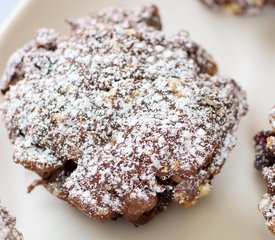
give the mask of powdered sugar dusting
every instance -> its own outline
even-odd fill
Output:
[[[219,0],[199,0],[210,7],[215,10],[217,10],[221,9],[228,13],[235,14],[251,15],[255,15],[261,13],[263,8],[266,5],[273,5],[275,1],[271,0],[266,0],[268,1],[260,0],[233,0],[229,1]]]
[[[266,167],[262,169],[262,174],[267,185],[268,191],[271,193],[275,191],[275,184],[274,180],[275,176],[275,170],[274,166],[270,166],[272,167]]]
[[[259,204],[259,209],[263,214],[266,220],[266,224],[273,233],[274,233],[275,222],[274,218],[275,220],[275,196],[268,193],[264,194]]]
[[[16,222],[16,219],[10,215],[6,209],[4,207],[0,206],[0,239],[3,240],[23,240],[23,237],[21,233],[19,232],[18,231],[15,226]]]
[[[186,32],[181,32],[173,36],[167,36],[158,29],[160,25],[155,8],[151,6],[137,10],[114,9],[74,22],[72,35],[67,38],[57,38],[55,31],[43,29],[30,44],[31,48],[27,51],[21,61],[23,72],[20,81],[9,89],[5,96],[3,115],[16,149],[14,159],[26,167],[38,172],[48,172],[59,168],[69,160],[77,163],[76,169],[69,175],[63,176],[62,187],[68,191],[67,200],[87,214],[96,218],[105,219],[121,214],[133,221],[156,205],[158,195],[168,189],[178,196],[173,199],[181,204],[187,201],[194,203],[198,200],[198,188],[200,184],[208,182],[219,170],[235,142],[232,134],[247,108],[244,94],[233,80],[212,76],[215,72],[215,65],[211,57],[190,39]],[[174,186],[168,186],[161,184],[170,179],[178,179]],[[191,195],[178,195],[186,190],[186,186],[194,189]],[[135,18],[121,18],[122,12]]]

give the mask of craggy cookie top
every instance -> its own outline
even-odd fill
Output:
[[[15,223],[16,225],[16,220],[14,217],[10,216],[8,212],[4,207],[0,206],[0,239],[3,240],[23,240],[23,236],[22,235],[16,228]]]
[[[259,205],[259,209],[262,213],[266,220],[266,223],[270,231],[275,235],[275,180],[274,182],[275,176],[275,105],[271,111],[269,115],[269,119],[272,127],[272,131],[263,131],[257,134],[254,139],[255,141],[255,148],[256,154],[255,167],[262,172],[263,177],[267,187],[267,193],[263,196],[261,201]]]
[[[265,5],[271,4],[275,4],[274,0],[200,0],[208,6],[215,10],[217,10],[221,9],[226,12],[236,14],[243,15],[241,14],[250,15],[254,15],[260,13]]]
[[[79,208],[88,215],[102,220],[123,215],[136,224],[142,215],[158,206],[162,193],[166,192],[175,201],[186,206],[195,204],[210,188],[210,181],[219,171],[235,142],[234,132],[241,117],[246,113],[247,107],[244,94],[234,80],[216,76],[216,66],[211,57],[199,46],[191,40],[186,32],[182,31],[172,36],[168,36],[159,29],[161,25],[155,5],[134,10],[110,9],[94,13],[89,17],[70,22],[72,29],[71,35],[63,37],[53,30],[47,29],[39,30],[34,40],[18,51],[11,58],[0,85],[6,97],[1,111],[15,147],[14,160],[29,169],[37,172],[42,178],[42,182],[50,191]]]
[[[275,202],[275,196],[267,193],[265,194],[264,194],[259,204],[259,209],[262,213],[266,220],[266,224],[271,232],[274,234],[275,234],[275,206],[274,208]]]

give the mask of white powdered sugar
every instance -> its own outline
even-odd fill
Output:
[[[266,224],[270,229],[270,230],[274,232],[275,220],[274,222],[275,216],[275,196],[268,193],[267,193],[265,194],[264,194],[259,204],[259,209],[263,214],[266,220]]]
[[[16,223],[16,219],[9,214],[9,213],[4,207],[0,206],[0,239],[3,240],[23,240],[23,237],[21,233],[17,230],[15,225]]]
[[[172,36],[166,36],[159,28],[155,6],[138,10],[109,10],[71,23],[73,30],[70,37],[62,38],[52,30],[42,30],[21,57],[10,62],[1,86],[6,91],[3,115],[16,149],[14,156],[14,160],[35,171],[44,173],[44,185],[48,180],[53,187],[53,177],[49,173],[57,170],[69,161],[74,161],[76,166],[69,175],[65,167],[64,176],[56,179],[61,180],[57,186],[66,191],[66,197],[62,196],[87,214],[102,219],[111,218],[118,214],[124,215],[133,221],[144,212],[152,209],[157,201],[158,195],[169,189],[175,194],[174,200],[180,203],[188,201],[195,203],[198,199],[198,186],[209,181],[219,171],[235,142],[233,134],[241,117],[245,114],[247,107],[244,94],[238,85],[232,80],[215,76],[215,65],[211,57],[201,48],[191,40],[184,31]],[[9,82],[19,66],[22,71],[16,84]],[[192,187],[196,195],[178,195],[184,191],[185,186]],[[168,187],[163,183],[175,179],[174,184]],[[136,17],[127,19],[132,14]]]

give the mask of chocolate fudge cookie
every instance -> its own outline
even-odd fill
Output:
[[[16,228],[16,219],[9,214],[9,213],[4,207],[0,206],[0,239],[3,240],[23,240],[23,236]]]
[[[267,193],[263,195],[261,202],[260,200],[259,208],[266,220],[266,223],[270,231],[275,235],[275,180],[274,182],[275,176],[275,130],[274,132],[275,126],[275,106],[270,113],[270,120],[273,131],[263,131],[259,133],[254,137],[256,154],[255,167],[260,170],[263,176],[265,182],[267,186]]]
[[[223,78],[216,75],[217,67],[211,56],[202,48],[191,40],[184,30],[170,37],[160,30],[161,26],[157,8],[153,6],[146,6],[138,9],[113,8],[96,12],[87,17],[68,22],[72,28],[70,36],[61,36],[52,29],[42,29],[38,31],[35,38],[11,57],[1,82],[1,88],[5,96],[2,113],[11,140],[15,146],[14,161],[37,173],[42,178],[33,185],[41,184],[56,196],[67,201],[89,216],[100,220],[113,219],[123,216],[136,225],[145,223],[164,210],[170,202],[174,201],[186,207],[196,204],[198,200],[210,192],[212,178],[219,172],[236,141],[235,134],[240,118],[247,112],[247,105],[244,93],[235,81],[229,78]]]
[[[221,9],[226,12],[229,13],[241,15],[252,15],[259,14],[266,5],[270,4],[274,4],[275,2],[274,0],[200,0],[209,7],[215,10],[219,10]]]

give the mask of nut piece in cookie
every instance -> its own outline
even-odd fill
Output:
[[[41,29],[34,39],[11,57],[0,85],[5,97],[2,113],[11,140],[15,146],[14,161],[37,173],[41,177],[29,189],[41,184],[56,196],[68,202],[89,216],[102,221],[123,216],[136,225],[144,224],[166,209],[171,200],[186,207],[194,205],[211,191],[211,180],[219,172],[236,141],[234,134],[241,118],[247,111],[246,95],[234,80],[217,76],[217,65],[211,56],[200,46],[191,40],[187,32],[181,31],[174,35],[168,36],[160,30],[161,25],[157,7],[150,5],[135,9],[113,8],[96,12],[87,17],[69,21],[72,28],[70,36],[62,37],[52,30]]]

